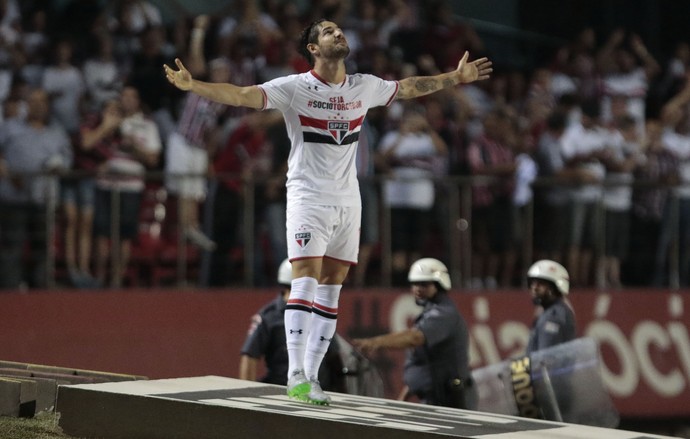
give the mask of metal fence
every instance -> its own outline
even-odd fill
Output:
[[[473,262],[472,189],[474,185],[492,183],[492,177],[445,176],[435,179],[436,203],[430,213],[433,226],[429,241],[424,247],[422,256],[433,256],[447,262],[454,287],[468,288]],[[223,177],[242,178],[242,196],[240,242],[227,257],[234,257],[241,267],[231,285],[251,287],[256,286],[256,279],[265,277],[269,286],[276,274],[265,268],[271,264],[256,264],[256,251],[262,238],[255,233],[256,225],[263,221],[255,203],[257,187],[265,181],[232,175],[218,175],[208,179],[211,188]],[[376,185],[379,214],[379,237],[366,285],[386,287],[393,285],[391,219],[391,210],[382,203],[381,188],[387,177],[379,175],[367,181]],[[183,287],[187,286],[206,287],[203,271],[208,269],[206,255],[202,252],[190,259],[189,244],[181,233],[177,233],[174,242],[168,242],[168,250],[174,253],[174,264],[167,260],[169,273],[174,273],[167,282],[149,286]],[[45,205],[47,222],[45,226],[48,238],[46,284],[50,287],[63,286],[59,268],[64,264],[64,257],[54,243],[62,231],[60,200],[56,195],[59,191],[52,190]],[[679,200],[669,190],[670,234],[670,250],[668,254],[668,287],[676,289],[680,288],[681,252],[681,240],[679,234]],[[166,191],[161,172],[152,172],[146,175],[145,203],[154,202],[157,206],[145,206],[159,210],[154,221],[158,223],[159,233],[172,209],[179,209],[180,204],[171,202],[172,198]],[[534,203],[530,202],[520,213],[523,226],[519,248],[515,249],[518,270],[525,270],[534,258],[534,235],[540,232],[534,229]],[[119,259],[119,210],[118,197],[112,197],[112,223],[110,264],[114,269]],[[594,249],[594,260],[599,261],[604,253],[605,231],[603,215],[599,215],[595,232],[599,238]],[[548,179],[537,179],[532,187],[548,187],[558,183]],[[635,181],[632,187],[660,188],[655,183]],[[202,218],[213,214],[212,205],[202,208]],[[84,178],[84,174],[72,173],[60,178]],[[156,268],[155,264],[164,262],[153,260],[150,267],[142,267],[143,271]],[[112,281],[108,286],[117,288],[124,286]],[[270,253],[262,255],[264,260],[275,258]],[[594,286],[603,286],[602,279],[597,278]],[[603,185],[622,183],[603,181]],[[144,287],[151,282],[139,280]],[[177,211],[177,222],[183,216]],[[272,260],[276,268],[280,261]],[[190,176],[180,175],[174,178],[184,178]],[[129,265],[138,264],[133,259]],[[133,254],[138,250],[135,243]]]

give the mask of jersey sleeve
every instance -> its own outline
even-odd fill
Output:
[[[396,97],[399,90],[399,82],[395,81],[385,80],[370,74],[363,74],[362,77],[366,82],[370,88],[371,107],[384,106],[389,106]]]
[[[298,75],[287,75],[289,76],[280,77],[264,83],[258,86],[264,96],[264,105],[262,110],[273,109],[277,109],[284,112],[292,103],[296,87]]]

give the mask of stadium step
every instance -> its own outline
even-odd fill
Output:
[[[13,377],[0,377],[0,416],[27,417],[33,417],[36,410],[37,390],[37,383],[29,379],[25,379]]]
[[[122,374],[54,366],[8,361],[0,361],[0,416],[29,417],[42,411],[50,411],[54,410],[56,403],[57,388],[59,385],[72,384],[118,382],[136,380],[147,380],[144,376]]]
[[[648,439],[665,437],[619,430],[544,421],[473,411],[445,408],[391,400],[329,392],[332,400],[331,406],[316,406],[289,399],[285,393],[285,387],[216,376],[90,384],[62,385],[58,388],[57,408],[60,426],[65,433],[76,437],[111,439],[224,439],[231,438],[274,439],[278,437],[308,439],[359,439],[373,437],[380,439],[487,438],[509,437],[513,439],[579,438],[600,439]]]

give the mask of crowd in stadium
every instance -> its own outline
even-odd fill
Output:
[[[167,83],[162,67],[178,57],[207,76],[224,67],[235,85],[250,85],[310,69],[295,49],[300,30],[312,20],[325,17],[341,25],[349,42],[348,72],[370,73],[389,80],[453,70],[466,50],[472,59],[493,56],[474,27],[452,12],[449,1],[361,0],[327,0],[311,2],[240,0],[204,18],[180,11],[172,22],[153,3],[141,0],[106,2],[72,0],[57,8],[47,1],[0,0],[0,288],[48,286],[50,253],[55,242],[66,281],[77,287],[136,284],[140,272],[132,268],[145,251],[143,229],[161,219],[156,203],[166,200],[167,213],[179,227],[168,237],[173,254],[183,250],[200,262],[193,274],[202,285],[218,287],[236,283],[238,254],[250,219],[257,237],[253,285],[270,284],[277,266],[286,256],[284,225],[284,177],[289,144],[280,116],[224,106],[202,134],[208,159],[203,189],[195,193],[190,209],[178,211],[169,200],[180,190],[173,183],[183,178],[169,149],[182,124],[186,95]],[[690,76],[690,44],[680,40],[671,56],[663,59],[651,53],[642,37],[624,28],[600,35],[587,26],[551,52],[548,61],[524,70],[495,64],[491,79],[370,112],[360,137],[358,164],[364,208],[359,266],[352,272],[352,283],[366,286],[381,256],[382,211],[388,208],[393,281],[403,280],[410,263],[423,255],[448,260],[449,208],[447,182],[468,182],[460,177],[491,177],[472,180],[470,210],[464,214],[471,231],[472,273],[463,273],[466,288],[489,289],[517,287],[529,262],[522,259],[524,245],[532,245],[534,260],[544,256],[564,263],[574,286],[688,286],[690,270]]]

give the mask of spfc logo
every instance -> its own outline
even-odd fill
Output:
[[[301,232],[295,234],[295,240],[298,245],[302,248],[305,248],[310,241],[311,239],[311,232]]]
[[[348,133],[350,128],[349,122],[345,121],[328,121],[328,130],[331,135],[336,141],[339,145]]]

